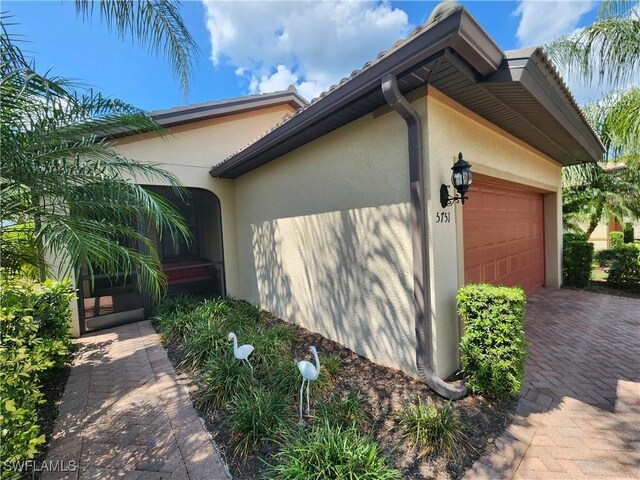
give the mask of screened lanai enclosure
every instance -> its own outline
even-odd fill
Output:
[[[154,229],[144,225],[138,226],[156,245],[167,280],[167,295],[186,294],[201,298],[225,295],[225,283],[220,202],[216,196],[207,190],[195,188],[188,188],[188,196],[181,198],[170,187],[150,186],[146,189],[164,196],[183,215],[192,235],[191,241],[173,238],[169,235],[160,235]],[[93,282],[88,274],[88,270],[85,266],[78,274],[79,297],[78,301],[81,331],[87,332],[143,319],[151,314],[154,306],[148,294],[140,287],[135,271],[126,276],[123,272],[100,272],[95,268]]]

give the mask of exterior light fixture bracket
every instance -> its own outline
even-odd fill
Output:
[[[467,199],[466,193],[472,182],[471,165],[463,159],[463,153],[458,153],[458,161],[453,165],[451,179],[453,185],[458,194],[453,197],[449,195],[449,186],[444,184],[441,185],[440,192],[440,201],[442,208],[453,205],[456,202],[461,202],[463,205]]]

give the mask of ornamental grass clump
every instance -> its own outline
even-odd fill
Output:
[[[180,365],[188,368],[195,369],[202,367],[210,357],[218,357],[229,352],[229,344],[227,336],[230,329],[227,322],[212,318],[204,318],[197,312],[193,312],[194,322],[191,330],[185,338],[182,348],[182,360]]]
[[[321,357],[321,364],[320,373],[317,380],[311,382],[310,388],[312,392],[322,392],[333,386],[339,376],[342,369],[341,365],[342,361],[338,355],[334,353],[330,353]]]
[[[301,430],[289,433],[281,443],[281,448],[274,458],[275,463],[270,467],[268,473],[271,478],[282,480],[341,479],[386,480],[399,480],[403,478],[400,472],[387,464],[387,459],[381,454],[377,443],[367,436],[363,436],[355,425],[347,427],[331,425],[326,419],[313,426],[310,431]]]
[[[341,397],[333,396],[327,400],[322,400],[318,402],[317,407],[318,416],[322,421],[326,421],[333,426],[340,426],[346,428],[355,425],[361,430],[366,431],[370,425],[370,420],[369,415],[365,412],[364,402],[360,391],[356,389],[351,389],[345,397]]]
[[[240,362],[231,355],[212,356],[206,363],[203,369],[203,375],[197,395],[197,402],[201,407],[217,409],[225,406],[237,392],[249,390],[252,386],[252,378],[250,370],[248,366],[245,362]]]
[[[502,398],[517,394],[521,388],[524,372],[525,356],[524,313],[525,295],[523,289],[481,284],[469,284],[460,289],[457,296],[458,313],[464,325],[464,333],[460,345],[462,369],[471,392],[494,398]]]
[[[403,437],[412,443],[418,451],[420,456],[436,453],[444,455],[454,459],[459,451],[461,438],[459,422],[452,410],[450,401],[444,408],[439,408],[431,401],[423,402],[419,397],[417,404],[405,404],[400,412],[396,414],[395,418],[403,432]]]
[[[255,389],[237,391],[228,406],[229,414],[227,421],[231,432],[234,445],[233,454],[245,459],[249,453],[259,447],[275,440],[286,429],[287,421],[292,416],[287,407],[286,401],[277,393],[272,393],[260,387]]]
[[[268,385],[271,390],[278,393],[285,398],[295,398],[296,393],[299,391],[301,383],[301,377],[294,361],[288,358],[280,358],[270,364],[268,368],[264,371],[256,371],[256,377],[260,379],[263,384]]]
[[[259,328],[261,313],[260,308],[246,302],[227,297],[221,297],[216,299],[206,300],[192,311],[186,314],[190,328],[184,339],[182,351],[183,356],[181,365],[193,369],[201,368],[210,357],[217,357],[229,353],[229,342],[227,338],[229,332],[234,331],[240,339],[245,338],[245,332],[249,333],[254,332]]]
[[[296,335],[295,325],[279,324],[277,325],[260,325],[257,327],[246,331],[243,343],[245,342],[254,346],[255,350],[252,355],[252,359],[257,365],[264,364],[267,370],[270,365],[283,359],[288,358],[290,350]]]

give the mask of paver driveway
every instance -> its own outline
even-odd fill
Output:
[[[64,463],[73,461],[80,467],[75,472],[46,474],[41,478],[107,479],[112,478],[141,479],[197,479],[226,480],[228,476],[210,439],[191,404],[186,388],[178,383],[173,369],[150,322],[146,321],[110,329],[82,337],[75,342],[79,347],[60,407],[52,441],[47,456],[47,460]]]
[[[526,376],[515,422],[496,442],[492,452],[478,461],[465,475],[465,479],[492,478],[536,479],[595,478],[640,478],[640,300],[566,290],[549,290],[536,294],[528,302],[525,328],[529,344]]]

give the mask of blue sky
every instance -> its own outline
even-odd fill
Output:
[[[167,61],[152,55],[130,40],[122,40],[109,32],[96,14],[90,23],[77,18],[73,2],[4,0],[2,10],[13,15],[10,32],[25,36],[20,46],[35,59],[38,70],[73,79],[113,97],[119,98],[146,110],[162,109],[187,103],[195,103],[283,89],[294,83],[306,98],[312,97],[367,61],[424,22],[437,2],[414,1],[402,2],[216,2],[209,0],[183,2],[181,9],[186,24],[201,49],[194,71],[191,88],[186,100]],[[470,1],[462,2],[504,50],[543,43],[592,22],[597,12],[598,2],[590,1],[551,2],[532,0],[516,1]],[[575,94],[580,102],[599,97],[597,89],[571,84]]]

